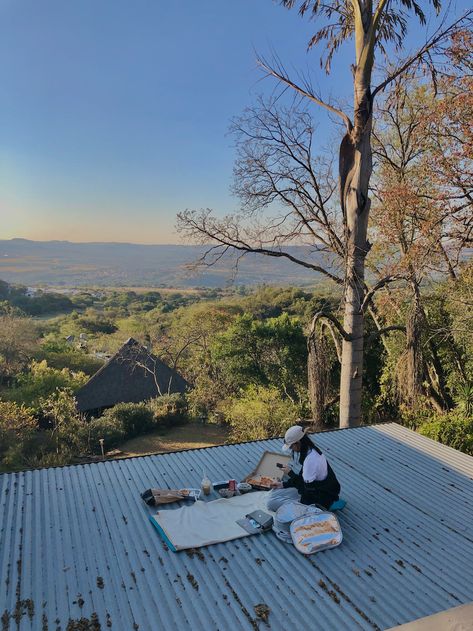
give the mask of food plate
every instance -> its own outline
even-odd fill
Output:
[[[342,541],[343,537],[340,525],[336,516],[332,512],[309,513],[297,518],[291,523],[290,532],[294,545],[298,551],[304,554],[312,554],[316,552],[338,546]]]
[[[277,483],[279,481],[278,478],[260,475],[257,475],[246,478],[246,482],[252,486],[252,488],[267,490],[271,489],[273,484]]]
[[[237,489],[240,493],[244,493],[248,492],[252,490],[252,486],[249,483],[245,482],[241,482],[237,484]]]

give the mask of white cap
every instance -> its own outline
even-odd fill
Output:
[[[306,432],[300,425],[296,425],[289,428],[286,432],[284,438],[284,444],[282,450],[286,452],[290,451],[292,445],[302,439]]]

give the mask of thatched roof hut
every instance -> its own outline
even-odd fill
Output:
[[[114,356],[92,376],[88,382],[76,393],[77,408],[81,412],[90,414],[123,402],[141,402],[169,393],[183,393],[190,387],[186,380],[133,338],[129,338]]]

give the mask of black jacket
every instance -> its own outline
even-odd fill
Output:
[[[332,503],[339,499],[340,485],[333,470],[327,461],[327,477],[321,481],[315,481],[307,483],[303,480],[302,467],[300,473],[296,474],[292,471],[288,472],[289,479],[283,483],[283,488],[295,487],[301,495],[301,503],[308,505],[311,504],[316,504],[328,509]],[[323,454],[317,447],[314,447],[319,454]],[[299,462],[303,465],[304,458]]]

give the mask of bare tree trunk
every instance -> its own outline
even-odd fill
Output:
[[[415,405],[423,393],[423,387],[425,371],[425,361],[423,356],[421,339],[423,320],[423,313],[420,303],[420,296],[416,290],[413,304],[407,318],[406,327],[406,342],[407,364],[406,384],[400,384],[401,388],[406,388],[406,398],[411,405]]]
[[[344,295],[344,319],[343,326],[349,338],[343,340],[340,388],[340,427],[350,427],[359,425],[361,421],[361,410],[364,320],[362,305],[364,297],[364,280],[365,258],[369,248],[367,240],[367,230],[370,205],[368,189],[372,168],[371,135],[372,115],[371,109],[372,103],[369,85],[370,70],[358,68],[355,74],[355,112],[353,129],[346,134],[341,144],[339,169],[342,205],[346,224],[346,249],[347,253]]]
[[[314,329],[309,336],[307,341],[308,351],[308,390],[314,428],[316,432],[324,427],[324,414],[326,407],[327,396],[329,384],[329,372],[330,368],[328,360],[328,348],[327,343],[323,334],[317,334]]]

